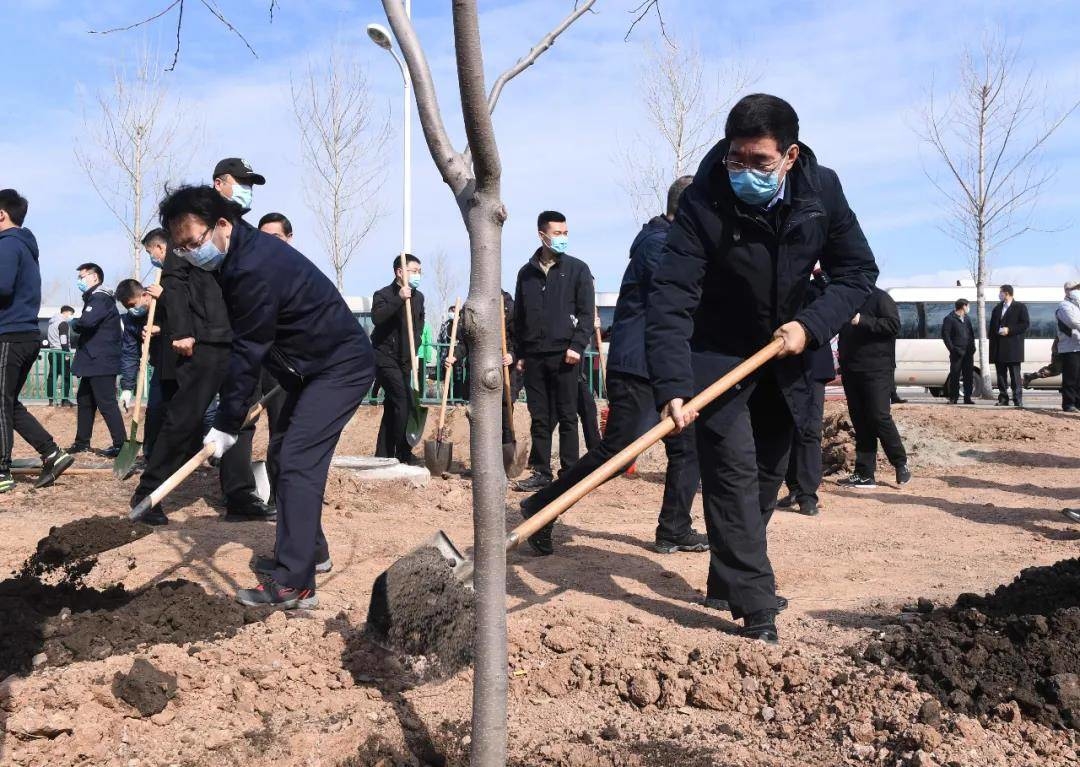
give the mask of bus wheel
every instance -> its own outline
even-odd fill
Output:
[[[936,398],[944,397],[944,387],[928,387],[927,389],[930,395]]]

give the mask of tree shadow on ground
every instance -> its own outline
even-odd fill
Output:
[[[983,478],[976,478],[959,475],[946,475],[938,478],[951,487],[982,490],[989,489],[997,490],[1032,496],[1041,496],[1062,501],[1077,501],[1080,497],[1080,488],[1050,488],[1027,483],[1016,485],[1010,485]]]
[[[884,504],[901,505],[919,504],[933,507],[959,518],[981,524],[1004,525],[1016,527],[1049,540],[1067,541],[1080,540],[1080,530],[1042,524],[1046,522],[1065,524],[1059,513],[1040,507],[1007,507],[984,503],[966,503],[928,496],[914,498],[905,495],[859,492],[860,497],[875,500]]]
[[[986,450],[969,449],[959,451],[958,455],[966,458],[971,458],[981,463],[1003,464],[1013,466],[1040,468],[1069,469],[1080,468],[1080,459],[1072,457],[1043,453],[1028,452],[1015,450]]]

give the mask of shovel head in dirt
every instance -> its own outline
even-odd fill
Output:
[[[452,462],[453,448],[453,442],[439,440],[427,440],[424,445],[424,459],[426,467],[432,475],[440,475],[449,471]]]
[[[143,444],[136,438],[139,427],[138,422],[133,420],[130,429],[129,438],[122,445],[119,453],[114,461],[113,467],[114,475],[121,480],[127,479],[134,471],[137,458]]]
[[[419,392],[414,389],[411,392],[411,397],[407,422],[406,427],[406,437],[408,445],[412,448],[419,444],[422,439],[425,430],[428,413],[428,409],[421,404]]]

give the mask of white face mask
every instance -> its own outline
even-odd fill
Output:
[[[1080,303],[1080,289],[1075,289],[1068,292],[1068,297],[1074,301]]]

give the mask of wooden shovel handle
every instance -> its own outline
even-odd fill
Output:
[[[452,375],[452,366],[448,365],[444,373],[441,402],[436,435],[436,441],[442,440],[442,433],[445,423],[445,419],[450,383]],[[448,359],[454,356],[456,345],[458,323],[461,307],[461,299],[457,298],[455,306],[455,314],[452,322],[448,355]]]
[[[136,386],[133,410],[131,421],[134,427],[133,434],[137,437],[140,420],[142,404],[152,331],[157,305],[157,299],[151,297],[151,302],[145,326],[145,337],[142,341],[140,362]],[[162,274],[162,268],[156,268],[155,273],[154,286],[160,286]]]
[[[206,460],[213,456],[214,449],[213,445],[204,445],[202,449],[191,458],[129,512],[129,519],[134,520],[141,519],[154,506],[161,502],[199,467]],[[249,425],[259,418],[268,402],[282,391],[280,384],[263,396],[249,411],[242,428]]]
[[[659,423],[552,502],[539,512],[522,523],[509,534],[506,543],[508,550],[554,520],[590,492],[615,475],[647,449],[674,430],[677,426],[670,416]],[[783,348],[783,339],[776,338],[752,356],[741,363],[690,400],[684,407],[698,412],[777,355]]]
[[[414,333],[414,328],[413,319],[411,311],[411,298],[405,298],[405,307],[408,341],[410,353],[411,375],[412,388],[417,391],[419,390],[417,356]],[[403,251],[400,257],[400,267],[402,271],[402,282],[403,286],[408,285],[407,266],[406,253]]]
[[[512,409],[512,402],[510,378],[510,372],[509,367],[504,364],[502,366],[503,371],[504,395],[505,404],[508,409]],[[503,359],[507,356],[508,350],[505,313],[505,305],[500,307],[501,345]]]

